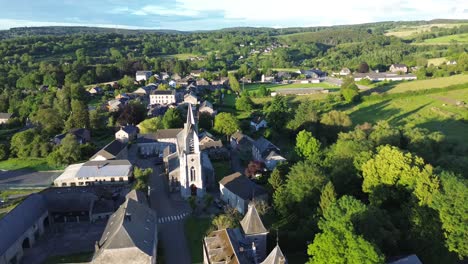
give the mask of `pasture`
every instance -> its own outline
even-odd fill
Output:
[[[393,82],[381,83],[377,85],[378,86],[371,91],[381,92],[394,93],[400,93],[410,91],[424,90],[429,89],[440,88],[444,88],[449,86],[467,83],[468,88],[468,74],[460,74],[447,77],[443,77],[424,80],[405,81],[399,82]]]
[[[321,88],[333,90],[338,90],[339,86],[334,85],[327,82],[320,82],[322,83],[314,84],[316,83],[299,84],[293,83],[295,84],[274,84],[268,83],[264,84],[260,83],[251,84],[247,84],[244,86],[245,90],[249,91],[250,92],[256,91],[261,88],[260,87],[264,86],[272,91],[275,91],[279,89],[288,88]]]
[[[427,39],[422,43],[429,44],[449,44],[453,42],[464,43],[468,43],[468,33],[463,33],[465,34],[458,34],[445,36],[431,39]]]
[[[405,38],[414,37],[418,34],[430,31],[432,27],[446,28],[450,28],[457,27],[462,25],[466,25],[463,23],[450,23],[448,24],[431,24],[415,26],[403,26],[392,29],[385,33],[385,35],[389,36],[393,36],[401,38]]]
[[[444,57],[440,57],[442,58],[436,58],[428,59],[427,62],[427,66],[431,65],[431,64],[435,66],[438,66],[443,64],[447,62],[447,59]]]

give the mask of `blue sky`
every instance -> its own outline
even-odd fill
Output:
[[[286,1],[270,0],[170,0],[38,0],[0,0],[0,29],[22,26],[40,26],[55,25],[115,27],[124,28],[195,30],[206,30],[240,26],[265,26],[269,27],[314,26],[324,26],[340,24],[352,24],[370,22],[396,20],[428,20],[437,18],[460,19],[468,19],[468,0],[439,0],[435,1],[417,0],[362,0],[358,1],[340,0],[317,1],[311,0],[290,0]]]

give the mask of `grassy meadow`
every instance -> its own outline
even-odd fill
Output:
[[[41,171],[60,170],[65,169],[62,167],[54,167],[50,166],[47,164],[47,160],[44,158],[30,158],[26,159],[16,158],[10,158],[10,159],[2,161],[0,161],[0,170],[10,170],[29,169],[35,171]]]
[[[256,91],[262,86],[264,86],[269,89],[273,91],[286,88],[315,88],[334,89],[338,90],[340,88],[339,87],[329,83],[326,82],[316,83],[299,84],[293,83],[295,84],[261,84],[257,83],[253,84],[247,84],[243,87],[249,92]]]
[[[395,93],[401,93],[411,91],[425,90],[429,89],[440,88],[444,88],[449,86],[463,84],[467,84],[468,88],[468,74],[462,74],[458,75],[454,75],[449,77],[443,77],[424,80],[405,81],[397,82],[385,82],[377,83],[376,87],[372,91],[380,92]]]
[[[445,24],[441,23],[439,24],[433,24],[414,26],[404,26],[398,27],[388,31],[388,32],[384,34],[388,36],[393,36],[403,38],[413,37],[416,35],[421,33],[430,31],[432,27],[446,28],[450,28],[457,27],[465,24],[461,23],[451,23]]]
[[[465,34],[458,34],[446,36],[430,39],[428,39],[424,40],[424,43],[429,44],[449,44],[453,41],[455,41],[461,43],[468,43],[468,33],[463,33]]]

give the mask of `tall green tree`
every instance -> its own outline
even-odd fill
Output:
[[[224,112],[217,115],[216,115],[214,123],[214,130],[219,133],[227,136],[228,137],[233,134],[240,129],[239,124],[239,123],[236,117],[229,113],[224,113]]]
[[[171,108],[167,110],[163,117],[162,122],[163,125],[165,129],[171,128],[179,128],[183,127],[183,123],[184,123],[182,116],[180,112],[177,108]]]
[[[333,184],[330,180],[325,186],[322,191],[319,204],[321,211],[322,215],[333,203],[335,203],[337,199],[337,195],[334,188]]]
[[[313,137],[312,133],[304,130],[303,130],[298,133],[298,134],[296,138],[296,143],[295,150],[298,155],[314,163],[315,164],[320,164],[322,159],[321,158],[321,154],[320,147],[321,149],[321,144],[318,140]]]
[[[231,73],[228,74],[230,88],[235,92],[235,93],[240,94],[241,90],[240,85],[235,75]]]
[[[89,128],[89,114],[87,106],[84,102],[79,100],[73,99],[71,102],[71,113],[68,119],[65,124],[65,130],[69,130],[73,128]]]

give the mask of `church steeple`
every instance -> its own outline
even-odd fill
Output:
[[[199,153],[199,139],[198,137],[196,124],[194,118],[191,104],[189,102],[188,106],[187,115],[187,120],[185,124],[184,124],[185,146],[185,152],[188,154]]]

